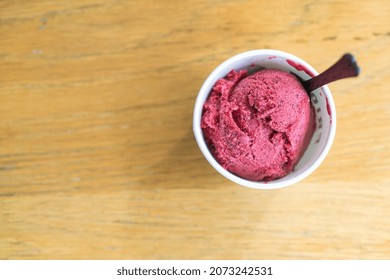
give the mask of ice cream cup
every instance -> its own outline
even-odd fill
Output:
[[[336,112],[333,98],[328,86],[324,86],[310,93],[310,99],[316,113],[316,128],[309,145],[302,157],[292,172],[281,178],[267,182],[261,181],[253,181],[242,178],[224,169],[216,160],[211,153],[206,144],[201,127],[201,122],[203,105],[217,80],[224,77],[233,69],[237,70],[246,69],[251,73],[264,68],[271,69],[277,69],[293,73],[305,80],[319,74],[312,66],[303,60],[291,54],[281,51],[266,49],[260,50],[253,50],[239,54],[227,60],[218,66],[207,78],[203,84],[199,92],[195,103],[193,117],[193,130],[196,141],[201,151],[209,163],[222,175],[228,179],[240,185],[247,187],[261,189],[273,189],[280,188],[292,185],[302,180],[318,168],[325,158],[329,151],[334,139],[336,128]]]

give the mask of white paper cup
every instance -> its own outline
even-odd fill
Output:
[[[310,93],[311,101],[316,113],[316,128],[309,145],[302,157],[292,172],[281,178],[266,182],[262,181],[253,181],[242,178],[226,170],[218,163],[209,150],[205,141],[201,127],[201,121],[203,109],[203,105],[217,80],[224,77],[233,69],[237,70],[246,69],[251,73],[263,68],[272,68],[294,73],[305,80],[319,74],[316,70],[306,62],[295,56],[285,52],[275,50],[263,49],[245,52],[237,55],[227,60],[217,67],[208,77],[202,86],[198,94],[194,108],[193,121],[193,129],[196,141],[201,151],[210,164],[222,175],[228,179],[240,185],[247,187],[261,189],[274,189],[289,186],[298,182],[305,178],[315,170],[325,158],[329,151],[334,139],[336,127],[336,111],[332,95],[328,87],[324,86]]]

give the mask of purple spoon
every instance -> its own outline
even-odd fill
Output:
[[[354,77],[358,76],[360,72],[360,68],[359,68],[353,55],[346,53],[333,65],[326,70],[320,74],[310,79],[305,81],[301,81],[303,86],[308,93],[322,86],[337,80],[350,77]]]

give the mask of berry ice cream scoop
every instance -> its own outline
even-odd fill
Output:
[[[256,181],[268,181],[282,177],[291,172],[303,154],[312,137],[315,126],[315,115],[308,95],[301,83],[294,75],[280,70],[266,69],[248,76],[247,70],[237,71],[233,70],[225,77],[217,81],[203,107],[201,126],[207,144],[215,159],[227,170],[243,178]]]

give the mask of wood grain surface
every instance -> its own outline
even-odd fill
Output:
[[[79,0],[57,1],[0,0],[0,259],[390,259],[390,64],[390,2],[386,0],[360,1],[335,0],[325,1],[298,0],[288,1],[150,1]],[[219,175],[206,161],[195,143],[192,131],[192,112],[196,96],[204,80],[218,64],[239,52],[262,48],[278,49],[297,55],[310,63],[319,71],[323,71],[347,51],[354,54],[362,70],[360,78],[340,81],[330,85],[337,108],[337,130],[334,144],[324,163],[308,178],[292,187],[269,191],[256,190],[238,186]]]

